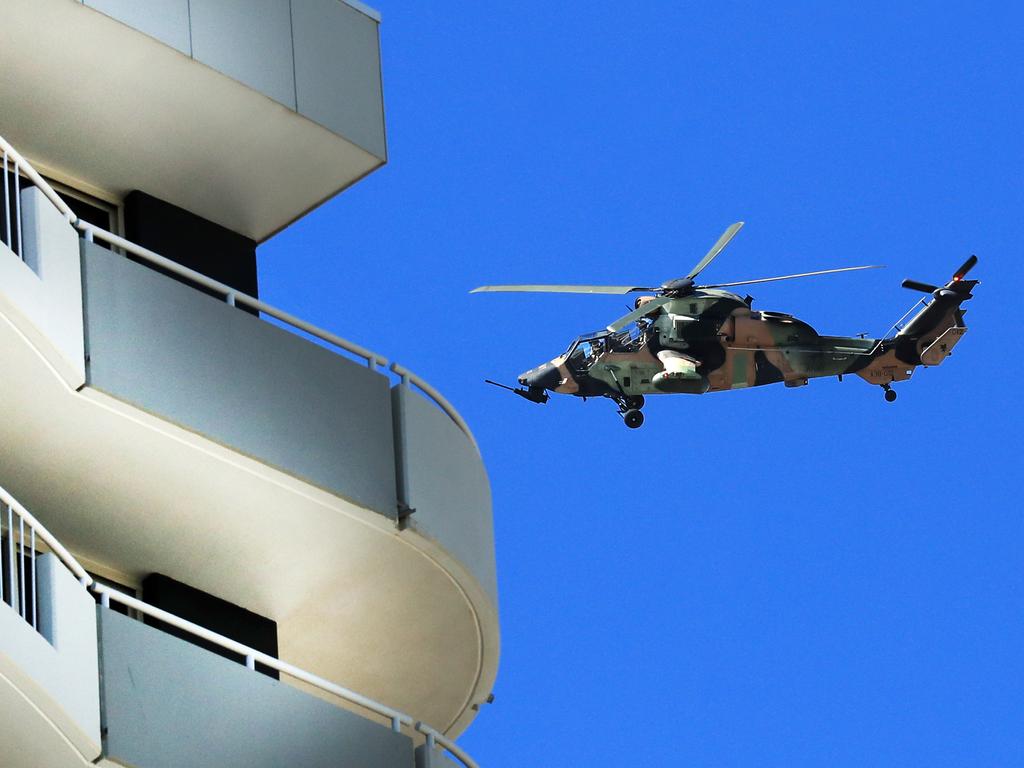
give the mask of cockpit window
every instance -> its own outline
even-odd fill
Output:
[[[613,352],[632,352],[637,350],[643,345],[644,339],[643,332],[635,326],[616,333],[601,331],[594,334],[581,336],[574,340],[567,351],[567,364],[574,372],[584,372],[590,368],[602,354]]]
[[[567,363],[571,370],[578,371],[585,371],[592,365],[603,350],[603,340],[578,340],[573,350],[570,354]]]
[[[572,354],[574,349],[580,344],[588,342],[592,343],[603,339],[609,336],[611,334],[606,330],[601,330],[588,334],[584,334],[574,339],[570,344],[565,354],[570,355]]]
[[[637,350],[642,346],[644,339],[644,330],[639,325],[634,324],[621,331],[610,336],[609,341],[611,351],[624,352],[632,352]]]

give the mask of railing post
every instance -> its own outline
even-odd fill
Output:
[[[24,252],[22,238],[21,206],[20,197],[21,186],[20,183],[20,170],[18,164],[14,163],[15,195],[15,226],[17,234],[17,250],[15,251],[24,262]]]
[[[424,746],[425,758],[425,768],[432,768],[434,760],[433,760],[436,749],[436,743],[434,735],[432,732],[427,732]]]
[[[397,393],[397,399],[393,408],[392,415],[394,428],[396,455],[395,467],[397,484],[397,523],[400,530],[406,526],[409,517],[414,511],[411,498],[409,479],[409,453],[407,435],[407,399],[410,395],[407,373],[400,373],[402,382]],[[396,369],[392,365],[392,372]]]
[[[13,510],[11,505],[7,505],[8,560],[8,589],[10,597],[9,604],[12,608],[16,608],[16,587],[14,567],[15,562],[14,557],[13,538],[14,534],[13,519]]]
[[[245,665],[248,670],[255,671],[255,657],[251,654],[247,654],[245,660]]]
[[[20,608],[20,614],[23,620],[27,621],[26,596],[25,551],[24,542],[25,535],[24,526],[24,517],[19,515],[19,556],[18,563]]]
[[[110,607],[110,594],[104,591],[101,595],[101,607],[109,609]]]
[[[391,730],[396,733],[401,733],[401,722],[399,717],[395,716],[391,718]]]
[[[31,586],[32,608],[32,628],[38,631],[38,598],[36,574],[36,534],[35,527],[31,527],[31,543],[30,547],[31,567]]]
[[[4,190],[3,199],[5,224],[6,222],[4,243],[13,248],[13,243],[11,237],[10,205],[9,196],[9,168],[7,151],[5,149],[3,157],[3,174],[4,172],[3,185]]]
[[[428,731],[421,730],[421,723],[417,723],[416,729],[425,734],[425,742],[415,749],[415,762],[416,768],[433,768],[434,764],[434,754],[436,746],[433,735]]]
[[[89,243],[94,243],[94,233],[92,227],[86,227],[84,230],[84,239]]]
[[[0,549],[2,549],[3,521],[3,517],[6,506],[5,502],[0,498]],[[0,569],[0,602],[4,602],[4,594],[6,575],[2,567]]]
[[[225,297],[225,301],[229,306],[234,307],[236,306],[236,292],[228,292]]]

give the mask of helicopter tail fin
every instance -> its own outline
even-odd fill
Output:
[[[905,362],[930,366],[938,365],[948,356],[967,330],[964,320],[965,310],[961,308],[962,303],[972,298],[972,291],[979,281],[964,279],[966,274],[979,261],[973,254],[953,275],[950,281],[944,286],[936,286],[909,279],[903,281],[903,287],[930,294],[931,299],[895,336],[897,355]]]
[[[912,280],[904,280],[903,287],[930,294],[930,301],[925,299],[925,306],[902,327],[897,324],[898,333],[879,342],[871,356],[870,361],[858,374],[870,383],[883,386],[887,391],[887,399],[895,399],[895,393],[888,391],[890,384],[909,379],[918,365],[938,366],[950,355],[954,347],[967,332],[962,303],[972,298],[972,291],[979,281],[963,279],[965,275],[978,261],[973,255],[954,274],[951,280],[943,287]]]

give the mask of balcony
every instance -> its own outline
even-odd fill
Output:
[[[94,763],[153,768],[171,763],[213,767],[302,765],[311,768],[424,768],[453,764],[440,752],[444,748],[462,767],[476,768],[471,758],[430,727],[401,712],[283,662],[273,659],[95,582],[61,543],[7,492],[0,487],[0,539],[4,556],[0,575],[0,757],[7,768],[71,767]],[[242,655],[244,667],[135,619],[154,617]],[[288,677],[305,682],[317,696],[254,672],[257,657]],[[340,701],[364,711],[362,715],[337,706]]]
[[[47,160],[46,174],[103,198],[118,200],[138,188],[259,242],[385,163],[386,151],[377,14],[362,5],[338,0],[261,0],[257,3],[216,0],[12,0],[4,4],[0,43],[7,77],[0,78],[0,104],[4,104],[4,132],[28,157]]]
[[[381,356],[79,221],[23,158],[6,144],[6,158],[21,174],[18,188],[5,185],[3,203],[13,214],[10,234],[0,220],[0,346],[6,363],[0,393],[7,407],[0,423],[0,472],[8,485],[90,569],[131,584],[156,571],[277,621],[281,658],[435,725],[441,734],[458,735],[490,693],[498,663],[499,637],[488,477],[471,434],[459,415],[429,384]],[[116,253],[100,242],[181,274],[218,295],[208,296]],[[255,309],[279,325],[240,310]]]

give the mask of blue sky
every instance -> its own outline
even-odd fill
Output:
[[[483,766],[1024,765],[1024,529],[1019,496],[1021,420],[1019,416],[1024,145],[1022,10],[1010,3],[403,3],[380,0],[390,164],[259,249],[262,297],[403,363],[437,385],[473,425],[491,474],[503,635],[495,700],[460,740]],[[724,281],[874,262],[888,269],[752,287],[756,308],[790,311],[825,333],[883,333],[918,297],[898,285],[904,277],[940,283],[972,252],[980,257],[967,337],[943,367],[918,371],[894,405],[857,377],[696,397],[651,398],[642,430],[627,431],[610,403],[556,398],[541,408],[482,384],[485,377],[504,381],[561,351],[570,338],[623,314],[621,297],[468,295],[477,284],[508,282],[658,283],[685,273],[730,223],[741,218],[748,225],[703,276]]]

